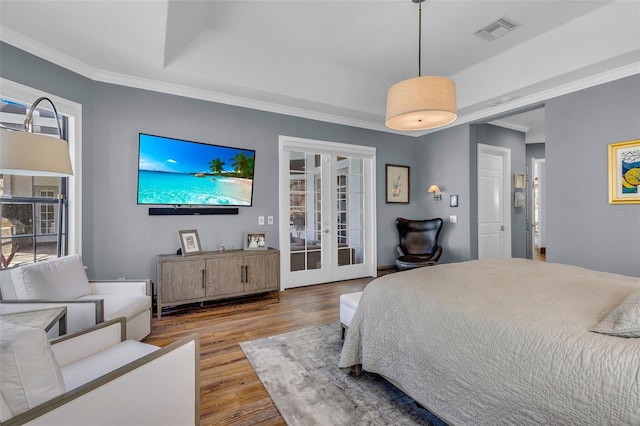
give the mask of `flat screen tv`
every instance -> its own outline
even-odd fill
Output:
[[[137,202],[144,205],[169,205],[178,206],[182,205],[213,206],[251,206],[252,202],[255,156],[255,150],[235,148],[139,133],[138,175]]]

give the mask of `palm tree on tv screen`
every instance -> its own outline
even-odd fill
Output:
[[[223,170],[222,168],[226,163],[221,160],[220,158],[217,158],[209,162],[209,166],[212,173],[217,174],[221,174]]]
[[[247,157],[246,153],[242,152],[234,156],[232,166],[236,172],[239,177],[251,178],[253,174],[254,160],[254,156]]]

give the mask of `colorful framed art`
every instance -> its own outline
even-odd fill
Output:
[[[609,204],[640,204],[640,139],[614,143],[608,145],[608,169],[609,191]]]

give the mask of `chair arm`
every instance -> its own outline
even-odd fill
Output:
[[[51,340],[51,347],[57,362],[61,367],[101,351],[125,340],[126,332],[126,318],[120,317],[115,319],[107,321],[73,334],[68,334],[56,339]]]
[[[3,422],[3,426],[17,425],[27,423],[35,425],[70,424],[84,425],[90,424],[181,425],[199,425],[199,340],[196,334],[186,337],[111,372],[99,378]]]
[[[102,299],[84,300],[54,300],[33,299],[29,300],[0,300],[0,313],[11,313],[62,306],[67,306],[67,333],[73,333],[100,323],[104,321],[104,302]]]
[[[146,295],[151,295],[151,288],[152,284],[150,279],[142,280],[95,280],[89,281],[93,294],[111,294],[134,293]]]

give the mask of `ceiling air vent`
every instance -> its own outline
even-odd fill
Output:
[[[520,25],[516,23],[508,18],[504,17],[486,26],[473,34],[485,40],[490,41],[496,40],[519,26]]]

